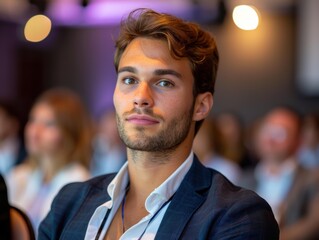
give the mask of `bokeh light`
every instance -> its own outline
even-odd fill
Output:
[[[50,33],[52,24],[50,19],[47,16],[39,14],[32,17],[28,20],[26,24],[24,30],[25,39],[31,42],[39,42],[45,39],[49,34]]]
[[[254,7],[247,5],[239,5],[234,8],[232,16],[233,18],[233,20],[237,27],[244,30],[253,30],[257,28],[259,23],[259,17],[257,11]]]

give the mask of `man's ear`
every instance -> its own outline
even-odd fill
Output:
[[[206,118],[209,114],[212,108],[213,104],[213,96],[210,92],[206,92],[197,95],[194,108],[193,119],[195,121],[199,121]]]

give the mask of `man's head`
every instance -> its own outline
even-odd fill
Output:
[[[194,100],[198,94],[208,92],[213,94],[219,59],[217,48],[214,38],[207,32],[203,30],[196,24],[187,22],[173,16],[166,14],[161,14],[148,9],[138,9],[130,13],[130,14],[126,20],[122,22],[120,34],[116,42],[116,50],[114,58],[114,62],[116,71],[118,73],[120,61],[124,52],[129,44],[135,39],[142,38],[161,40],[165,41],[168,47],[171,57],[178,59],[186,58],[189,62],[192,75],[194,79],[193,88]],[[195,132],[197,132],[202,122],[203,121],[198,121],[195,128]]]
[[[257,149],[259,154],[262,159],[269,161],[275,161],[280,162],[292,157],[293,157],[298,147],[299,142],[300,128],[300,120],[298,116],[294,111],[284,108],[277,108],[272,111],[268,114],[266,116],[260,127],[260,129],[257,135]]]
[[[214,39],[206,32],[193,23],[187,23],[170,15],[157,13],[151,10],[139,9],[131,13],[126,20],[122,22],[120,35],[116,43],[115,66],[118,76],[117,83],[114,94],[114,103],[116,111],[119,131],[121,138],[129,148],[142,151],[163,152],[171,151],[182,143],[191,144],[195,134],[204,118],[208,115],[212,105],[215,80],[218,62],[218,54]]]

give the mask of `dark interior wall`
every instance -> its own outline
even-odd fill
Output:
[[[296,79],[296,64],[297,60],[296,51],[297,46],[296,35],[296,16],[292,13],[278,14],[280,13],[268,13],[264,12],[261,17],[261,22],[259,28],[254,31],[243,31],[235,27],[230,18],[227,18],[223,26],[211,29],[217,39],[220,51],[221,59],[216,89],[214,113],[218,113],[226,110],[236,111],[248,122],[260,117],[270,109],[279,105],[287,105],[295,108],[301,113],[306,113],[310,111],[319,110],[319,103],[318,98],[307,98],[303,96],[297,88]]]
[[[2,22],[0,22],[0,97],[5,99],[9,99],[16,96],[16,90],[17,78],[16,73],[17,51],[17,47],[18,45],[16,35],[16,26],[13,24]]]
[[[278,105],[286,104],[295,106],[299,104],[300,98],[294,88],[295,64],[295,54],[296,50],[295,41],[295,17],[291,14],[280,15],[263,13],[260,25],[255,31],[244,31],[239,29],[235,26],[230,18],[227,18],[223,26],[211,30],[216,36],[221,56],[220,67],[217,81],[214,112],[216,113],[229,110],[238,112],[247,122],[261,116],[265,112]]]
[[[116,80],[116,74],[113,66],[114,40],[118,33],[118,27],[110,26],[104,26],[93,28],[63,28],[58,30],[57,36],[48,61],[49,68],[46,74],[46,83],[48,87],[59,86],[65,86],[73,89],[81,94],[93,115],[97,115],[106,108],[112,107],[112,96]]]
[[[293,12],[281,13],[276,12],[270,13],[263,12],[261,16],[261,22],[258,29],[254,31],[243,31],[235,27],[229,15],[223,26],[211,28],[210,29],[216,37],[220,52],[221,58],[216,88],[214,114],[229,110],[237,112],[246,122],[250,122],[260,117],[271,109],[279,105],[285,105],[293,107],[302,114],[316,110],[319,110],[319,98],[307,98],[301,95],[296,83],[296,54],[297,50],[296,31],[296,23],[297,17]]]
[[[26,122],[29,110],[34,100],[43,89],[43,73],[45,70],[44,60],[46,56],[46,49],[41,45],[31,45],[24,41],[22,37],[23,29],[22,27],[14,23],[0,21],[0,99],[12,102],[16,109],[17,114],[20,116],[22,126]]]

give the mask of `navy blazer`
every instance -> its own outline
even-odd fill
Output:
[[[261,239],[274,240],[279,239],[279,229],[270,207],[265,201],[252,191],[235,186],[222,175],[215,170],[204,167],[195,157],[192,165],[174,196],[162,220],[155,238],[157,240],[189,239],[193,240],[215,239],[213,240],[230,239],[256,240]],[[50,239],[81,240],[84,238],[89,221],[96,208],[111,199],[106,190],[109,184],[115,176],[115,174],[109,174],[94,178],[86,182],[69,184],[62,189],[53,201],[51,210],[47,216],[42,222],[39,229],[39,240]]]

